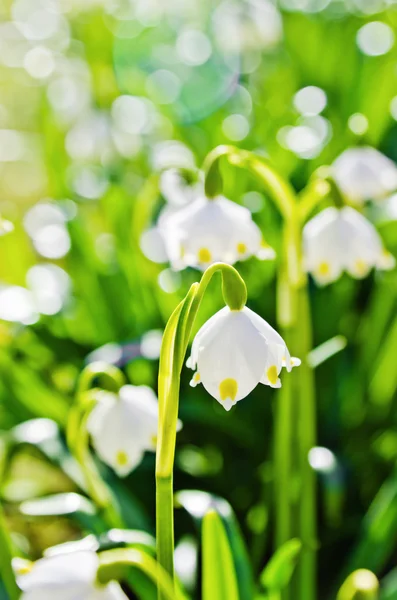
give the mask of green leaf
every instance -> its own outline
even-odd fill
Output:
[[[238,523],[234,513],[229,503],[224,499],[202,491],[194,490],[184,490],[176,494],[176,500],[200,525],[207,512],[211,509],[215,510],[218,514],[224,526],[232,553],[234,563],[234,567],[237,577],[240,600],[252,600],[254,593],[254,586],[252,568],[246,546]]]
[[[202,596],[203,600],[239,600],[238,585],[231,548],[227,536],[225,528],[219,516],[215,510],[210,510],[204,517],[203,521],[202,534],[203,571],[202,580]]]
[[[297,559],[301,550],[302,545],[299,539],[294,538],[289,540],[277,550],[267,564],[260,577],[261,584],[266,588],[273,591],[277,591],[281,590],[287,586],[291,578],[296,565]]]

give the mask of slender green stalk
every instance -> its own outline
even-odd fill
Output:
[[[100,390],[91,387],[97,378],[101,378],[109,390],[116,393],[125,382],[124,375],[116,367],[98,361],[88,366],[82,371],[78,383],[75,404],[70,411],[67,426],[67,442],[70,450],[78,462],[83,473],[88,493],[102,514],[109,527],[122,528],[124,524],[118,509],[116,501],[111,491],[101,477],[90,452],[89,443],[89,435],[87,429],[87,421],[91,412],[96,404]]]
[[[17,600],[20,596],[20,591],[17,585],[15,575],[12,566],[12,560],[13,556],[12,547],[12,543],[7,528],[1,504],[0,505],[0,576],[10,600]]]
[[[225,302],[233,310],[239,310],[245,305],[247,294],[244,281],[232,266],[221,263],[216,263],[205,271],[199,284],[193,284],[185,298],[176,308],[169,319],[164,333],[160,357],[159,380],[159,420],[156,459],[156,522],[157,560],[174,582],[174,539],[173,516],[173,470],[179,402],[180,375],[194,322],[207,286],[215,272],[220,271],[222,275],[222,290]],[[158,600],[164,600],[165,596],[159,587],[158,592]]]
[[[303,362],[293,380],[285,380],[277,402],[275,421],[274,461],[275,465],[274,499],[275,513],[275,538],[277,547],[295,535],[301,539],[303,548],[297,571],[297,591],[291,596],[306,600],[314,600],[316,596],[316,500],[315,477],[308,461],[308,454],[316,439],[316,422],[313,374],[306,360],[311,347],[311,326],[306,277],[302,267],[302,236],[301,225],[322,199],[332,191],[333,182],[319,173],[311,181],[307,192],[302,194],[299,201],[292,187],[278,174],[269,161],[252,153],[229,146],[219,146],[209,154],[204,164],[208,191],[214,196],[221,192],[222,184],[218,161],[224,156],[231,164],[249,171],[259,178],[283,218],[283,243],[279,269],[277,293],[277,320],[286,338]],[[300,492],[296,508],[292,496],[292,484],[297,474],[299,479]],[[283,598],[290,598],[294,581],[283,594]],[[296,420],[292,410],[296,405]],[[297,510],[297,526],[294,517]],[[297,460],[295,456],[295,446],[297,450]]]

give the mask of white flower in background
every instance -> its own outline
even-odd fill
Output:
[[[161,231],[172,268],[178,270],[191,266],[203,270],[213,263],[219,261],[233,264],[239,260],[244,260],[254,255],[262,259],[274,258],[274,251],[264,242],[258,226],[253,222],[251,212],[247,209],[221,196],[211,200],[202,195],[175,214],[168,216],[165,222],[160,224]]]
[[[16,572],[18,584],[22,591],[21,600],[128,600],[126,596],[117,582],[111,582],[103,586],[96,582],[96,576],[99,563],[98,557],[94,551],[79,551],[65,554],[61,554],[43,558],[33,563],[16,560],[14,567]]]
[[[217,44],[226,53],[240,53],[249,50],[259,51],[271,49],[282,40],[282,16],[274,3],[268,0],[224,0],[215,11],[213,21],[214,33]]]
[[[341,190],[351,202],[358,203],[362,203],[367,200],[380,200],[392,192],[397,189],[397,167],[395,163],[377,150],[371,147],[359,147],[346,149],[334,162],[332,166],[332,170],[334,178]]]
[[[13,223],[7,220],[2,218],[0,214],[0,237],[9,233],[13,231],[14,227]]]
[[[158,420],[158,405],[157,398],[153,390],[146,386],[125,385],[120,390],[118,395],[113,393],[104,391],[100,393],[98,402],[89,416],[87,428],[91,435],[94,448],[101,459],[115,470],[120,477],[125,476],[133,470],[142,460],[144,454],[148,449],[155,452]]]
[[[318,284],[325,285],[338,279],[344,270],[355,278],[365,278],[372,268],[385,269],[393,269],[395,262],[394,257],[384,249],[381,238],[373,225],[357,211],[349,206],[341,209],[330,207],[321,212],[308,222],[303,230],[304,258],[306,270],[311,273]]]
[[[162,172],[160,178],[159,187],[162,194],[169,204],[174,207],[181,207],[191,202],[198,197],[199,193],[203,193],[203,183],[198,178],[192,170],[192,172],[175,168],[171,168]]]
[[[300,364],[300,360],[291,356],[283,339],[264,319],[246,307],[238,312],[225,307],[208,320],[195,336],[187,365],[196,371],[191,382],[192,387],[201,382],[205,388],[227,411],[239,401],[245,397],[260,383],[276,388],[281,387],[279,375],[283,366],[289,371]]]

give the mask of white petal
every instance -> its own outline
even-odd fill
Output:
[[[229,307],[224,307],[209,319],[199,330],[194,338],[191,350],[191,354],[186,363],[187,367],[195,370],[197,366],[197,360],[200,347],[205,343],[208,343],[211,338],[216,334],[216,328],[221,326],[224,318],[230,311]]]
[[[348,241],[348,249],[345,256],[345,268],[348,273],[355,277],[360,278],[365,277],[376,264],[383,251],[382,241],[375,227],[362,215],[355,210],[349,207],[345,207],[341,210],[343,233]]]
[[[228,313],[216,322],[215,331],[207,331],[199,350],[197,363],[203,385],[221,404],[225,406],[224,402],[229,399],[226,403],[227,409],[231,406],[230,402],[234,403],[248,395],[258,384],[263,373],[266,362],[268,349],[264,338],[243,311],[232,311],[228,309]]]
[[[335,179],[343,192],[348,196],[350,200],[358,203],[362,203],[366,200],[379,200],[389,193],[397,189],[397,170],[396,166],[392,161],[375,149],[370,147],[361,147],[357,148],[350,148],[344,151],[335,161],[332,167]]]
[[[67,600],[70,598],[83,598],[93,587],[99,562],[97,555],[93,552],[84,551],[48,557],[39,560],[33,564],[32,570],[28,573],[18,577],[18,584],[29,599],[45,600],[56,597],[62,600]]]
[[[391,253],[384,249],[381,253],[376,263],[376,267],[381,270],[391,270],[395,268],[396,264],[396,260],[395,258]]]
[[[202,195],[176,214],[168,218],[165,224],[163,234],[172,264],[190,266],[203,269],[213,262],[222,261],[232,264],[237,260],[244,259],[258,252],[260,248],[261,238],[260,230],[253,221],[249,210],[227,199],[220,196],[210,201]]]
[[[114,469],[121,476],[125,476],[141,462],[145,450],[154,450],[154,440],[157,434],[158,414],[158,406],[156,397],[153,391],[146,386],[132,386],[128,385],[122,387],[118,397],[113,394],[107,394],[101,397],[100,401],[93,410],[88,420],[87,427],[92,437],[93,445],[100,458]]]
[[[303,257],[305,269],[310,273],[319,285],[324,285],[336,280],[342,274],[346,240],[342,234],[340,223],[340,212],[335,208],[331,207],[322,211],[306,224],[303,231]]]

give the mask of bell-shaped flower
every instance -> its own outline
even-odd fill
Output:
[[[384,249],[381,239],[375,227],[362,214],[350,207],[344,207],[340,209],[329,207],[318,214],[305,225],[303,232],[304,254],[304,262],[306,270],[311,273],[316,282],[320,285],[325,285],[338,279],[344,271],[356,278],[363,278],[367,276],[372,268],[385,269],[393,269],[395,262],[394,257]]]
[[[381,200],[392,192],[397,189],[397,167],[395,163],[377,150],[371,147],[359,147],[346,149],[334,162],[332,166],[332,173],[335,180],[341,190],[352,203],[361,204],[367,200]]]
[[[187,206],[168,218],[161,229],[167,252],[172,268],[179,270],[189,266],[205,270],[210,264],[220,261],[233,265],[237,260],[244,260],[254,255],[262,259],[274,258],[274,251],[263,240],[259,227],[253,222],[250,210],[220,196],[210,200],[202,195]]]
[[[141,461],[146,450],[154,451],[156,447],[156,442],[158,419],[158,405],[157,398],[153,390],[146,386],[124,385],[117,394],[103,391],[98,394],[98,402],[89,416],[87,427],[92,439],[93,446],[99,457],[122,477],[128,475]]]
[[[300,365],[300,360],[291,356],[283,339],[267,322],[254,312],[246,307],[238,311],[225,307],[208,320],[195,336],[187,365],[195,371],[191,383],[193,387],[200,383],[227,411],[238,402],[245,397],[260,383],[276,388],[282,387],[279,376],[283,366],[290,372],[292,367]]]
[[[33,563],[25,561],[19,565],[14,566],[16,573],[18,585],[22,591],[21,600],[128,600],[126,596],[117,582],[111,582],[105,585],[100,585],[96,580],[99,563],[98,557],[94,551],[79,551],[45,557]]]

